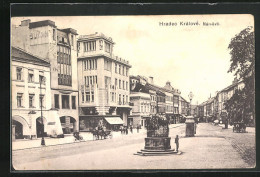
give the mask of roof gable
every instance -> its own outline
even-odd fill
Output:
[[[29,53],[22,49],[17,47],[12,47],[11,54],[12,60],[15,59],[21,60],[27,62],[32,62],[36,64],[40,64],[48,66],[50,65],[49,61],[48,61],[44,59]]]

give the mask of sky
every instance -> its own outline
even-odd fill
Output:
[[[254,26],[254,16],[247,14],[239,15],[176,15],[122,16],[77,16],[55,17],[51,16],[45,17],[13,17],[11,23],[18,26],[22,20],[29,19],[33,22],[43,20],[53,20],[58,28],[71,28],[76,29],[79,35],[85,35],[100,32],[106,36],[112,38],[115,43],[113,50],[113,54],[129,61],[132,66],[129,72],[131,75],[154,76],[154,84],[164,86],[167,81],[170,81],[173,87],[180,90],[182,97],[188,100],[188,95],[191,91],[194,96],[192,100],[192,104],[199,104],[207,100],[211,96],[215,96],[216,91],[221,90],[231,84],[234,78],[233,73],[227,73],[230,65],[230,57],[228,46],[233,37],[248,26]],[[180,22],[197,22],[201,25],[195,26],[196,25],[183,26]],[[220,25],[212,26],[204,26],[203,22],[213,23],[217,23]],[[175,23],[178,25],[172,26],[163,26],[159,23]]]

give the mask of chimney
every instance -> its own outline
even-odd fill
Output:
[[[153,84],[153,77],[151,76],[149,76],[148,82],[152,84]]]
[[[21,21],[21,25],[19,26],[28,26],[31,21],[32,20],[29,19]]]
[[[171,85],[170,81],[167,81],[166,84],[167,86],[171,86]]]

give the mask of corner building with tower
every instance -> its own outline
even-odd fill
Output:
[[[79,94],[79,111],[80,131],[90,131],[100,125],[106,126],[108,129],[117,130],[122,125],[126,126],[129,124],[128,117],[130,114],[131,107],[129,105],[129,70],[131,66],[128,61],[114,55],[113,53],[114,41],[110,38],[101,33],[97,33],[93,34],[79,36],[78,43],[78,72]]]

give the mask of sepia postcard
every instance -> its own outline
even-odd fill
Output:
[[[10,60],[11,78],[11,165],[15,171],[48,170],[148,170],[157,169],[166,170],[207,169],[247,169],[256,167],[255,108],[255,51],[254,16],[249,14],[206,14],[204,15],[158,15],[90,16],[33,16],[11,17],[11,56]]]

